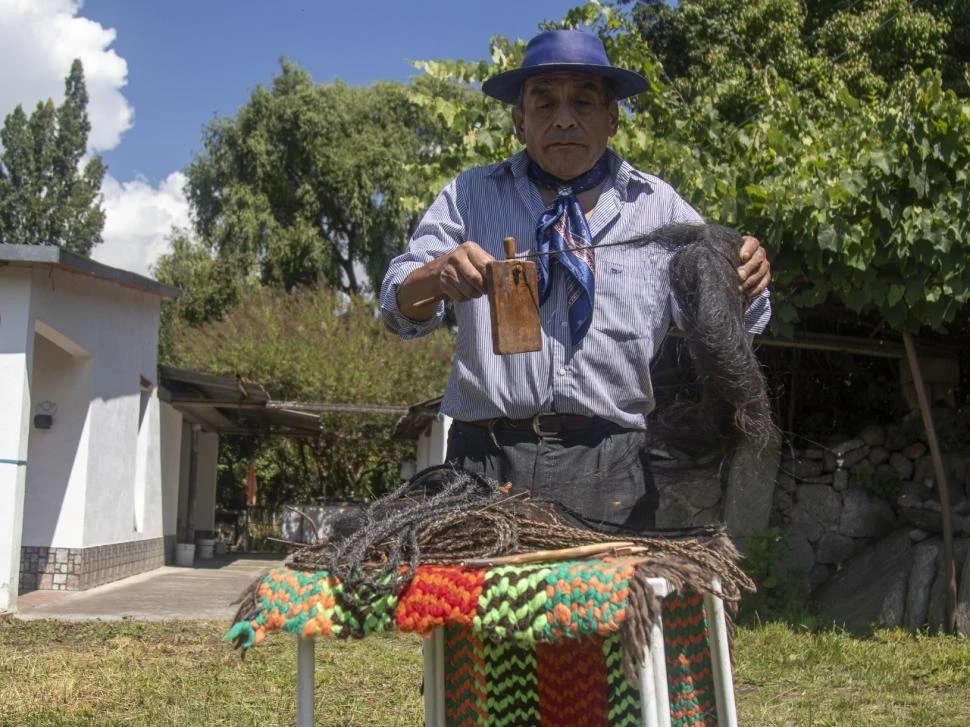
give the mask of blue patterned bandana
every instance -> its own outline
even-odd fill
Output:
[[[551,264],[556,263],[568,274],[567,291],[567,304],[572,346],[578,345],[588,330],[592,320],[595,292],[595,266],[591,233],[577,195],[601,184],[609,172],[608,156],[605,152],[590,170],[571,180],[563,181],[545,172],[530,157],[528,169],[529,179],[538,186],[554,190],[559,194],[554,204],[541,215],[536,228],[538,278],[540,303],[544,303],[551,291]]]

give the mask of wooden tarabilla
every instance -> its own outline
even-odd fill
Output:
[[[496,355],[502,355],[542,350],[541,324],[538,291],[538,276],[536,263],[516,258],[516,241],[514,237],[505,237],[502,242],[507,260],[494,260],[486,264],[485,281],[490,310],[493,350]],[[416,301],[414,307],[422,307],[438,302],[439,296]]]
[[[542,338],[539,308],[537,267],[535,262],[516,259],[516,241],[514,237],[505,237],[503,243],[506,260],[493,260],[486,265],[486,289],[489,301],[493,351],[496,355],[502,355],[542,350]]]

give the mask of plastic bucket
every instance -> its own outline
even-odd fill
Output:
[[[196,547],[194,543],[176,543],[175,550],[175,565],[178,566],[190,567],[194,565],[195,551]]]
[[[215,539],[205,538],[201,538],[197,540],[198,548],[197,550],[199,559],[213,559],[214,553]]]

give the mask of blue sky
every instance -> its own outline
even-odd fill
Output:
[[[269,1],[179,0],[86,0],[78,14],[118,31],[112,49],[127,61],[128,82],[123,92],[134,110],[134,123],[115,148],[102,153],[112,174],[120,180],[140,176],[155,184],[190,161],[192,152],[199,150],[202,126],[216,116],[231,115],[245,100],[254,86],[270,82],[282,55],[297,61],[318,81],[342,80],[360,86],[381,79],[407,80],[414,72],[407,59],[461,58],[472,60],[487,57],[489,38],[495,34],[528,39],[543,19],[560,19],[568,9],[582,3],[565,0],[499,0],[456,2],[429,0],[406,2],[379,0],[366,3],[296,0]]]
[[[406,80],[416,72],[407,60],[487,58],[490,36],[529,39],[543,20],[559,20],[582,0],[430,0],[353,2],[317,0],[0,0],[0,99],[0,120],[19,104],[29,111],[41,100],[63,98],[63,83],[74,57],[82,59],[89,95],[90,151],[101,154],[109,169],[101,188],[106,219],[102,240],[91,256],[103,263],[148,275],[155,260],[168,249],[172,229],[187,229],[191,213],[184,191],[184,168],[199,149],[203,126],[216,117],[233,115],[256,86],[269,84],[283,55],[301,64],[319,83],[339,79],[358,86],[381,80]]]

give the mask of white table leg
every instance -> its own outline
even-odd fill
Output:
[[[732,671],[724,605],[722,599],[712,595],[706,595],[704,600],[709,632],[712,667],[719,727],[738,727]],[[720,582],[716,578],[712,584],[714,593],[720,593]]]
[[[423,644],[424,687],[425,727],[445,727],[445,717],[444,656],[444,628],[435,628]]]
[[[313,727],[314,721],[315,662],[314,657],[314,648],[315,642],[313,638],[299,637],[297,648],[297,727]]]
[[[644,725],[654,724],[660,727],[670,727],[670,709],[665,650],[662,623],[662,615],[658,611],[651,625],[650,644],[644,667],[649,663],[653,683],[652,698],[647,701],[646,693],[641,690],[642,705],[644,716]],[[649,578],[648,582],[660,601],[668,595],[669,589],[666,580],[662,578]],[[648,722],[647,709],[652,709],[654,713],[654,721]]]

